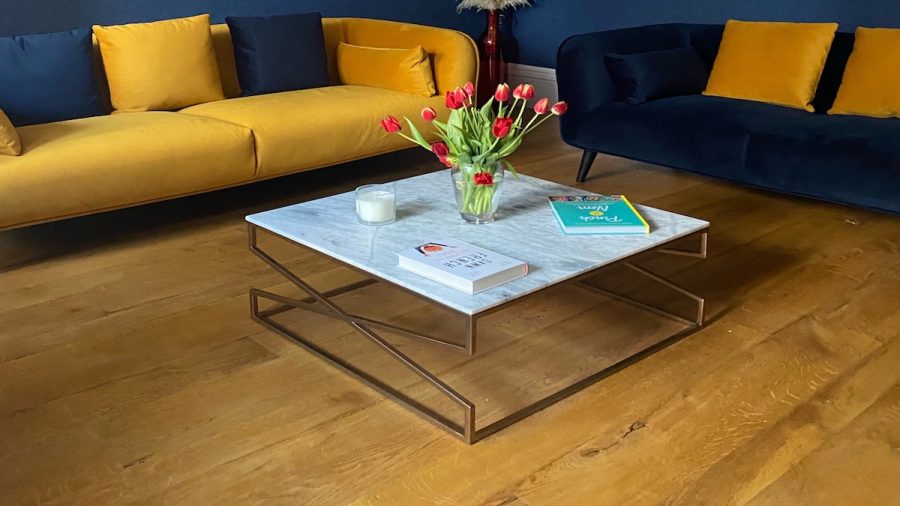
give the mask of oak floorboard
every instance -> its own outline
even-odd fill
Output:
[[[234,314],[249,314],[247,293],[242,289],[238,295],[231,295],[208,304],[200,304],[154,319],[131,321],[121,327],[114,324],[104,324],[99,331],[81,334],[85,338],[71,339],[63,345],[3,363],[0,367],[0,383],[11,384],[15,382],[17,388],[0,390],[0,415],[29,409],[44,402],[126,377],[177,357],[259,332],[259,327],[247,318],[232,320]],[[134,349],[144,349],[144,353],[134,353]],[[332,272],[326,272],[329,277],[336,277]],[[90,330],[94,326],[84,325]]]
[[[831,437],[816,451],[793,466],[774,483],[748,503],[752,505],[806,504],[829,505],[862,504],[895,505],[900,503],[897,490],[897,478],[900,474],[900,385],[896,384],[848,427]]]
[[[896,338],[876,349],[836,381],[767,430],[756,437],[754,443],[746,445],[706,471],[703,476],[670,497],[666,502],[672,504],[745,504],[776,482],[846,428],[859,422],[859,418],[893,388],[900,384],[900,338]],[[887,503],[875,499],[874,495],[847,501],[824,497],[812,502],[819,504],[830,502],[841,504],[876,504]],[[781,503],[801,503],[800,496]],[[856,464],[867,469],[872,463],[861,461]],[[842,460],[841,468],[847,464]]]
[[[644,254],[637,261],[707,298],[709,325],[602,379],[593,386],[469,447],[249,319],[247,290],[256,287],[296,296],[300,292],[247,251],[244,215],[352,189],[359,185],[430,172],[438,167],[428,153],[408,151],[204,195],[0,233],[0,504],[239,504],[491,504],[900,504],[897,486],[900,415],[900,221],[896,216],[766,192],[639,162],[600,155],[587,183],[573,184],[580,152],[561,143],[553,126],[540,130],[511,160],[522,173],[603,193],[626,193],[634,201],[712,221],[708,260]],[[655,325],[616,308],[595,309],[600,299],[567,289],[552,297],[537,297],[489,317],[475,358],[386,333],[385,338],[475,396],[486,393],[522,402],[570,380],[604,357],[588,346],[603,328],[599,316],[610,318],[610,329],[652,331]],[[328,345],[430,402],[434,393],[344,323],[324,316],[291,311],[278,317],[309,338]],[[403,293],[378,284],[336,298],[350,310],[456,338],[459,321]],[[260,238],[269,252],[324,290],[359,280],[359,275],[273,237]],[[665,293],[612,269],[601,281],[685,309]],[[512,405],[498,403],[488,417],[508,412]],[[621,338],[615,348],[626,354],[630,341]]]

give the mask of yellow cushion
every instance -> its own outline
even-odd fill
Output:
[[[236,64],[233,45],[229,29],[226,24],[211,25],[211,35],[221,82],[224,94],[226,98],[232,98],[240,96],[241,91],[237,75]]]
[[[870,28],[859,27],[856,31],[856,37],[852,53],[848,61],[835,102],[828,114],[846,114],[876,117],[891,117],[900,118],[900,29]]]
[[[433,73],[428,55],[421,46],[407,49],[375,48],[340,43],[338,49],[338,69],[341,83],[351,85],[368,86],[415,94],[427,97],[434,96],[436,92]]]
[[[18,129],[27,151],[20,157],[0,157],[0,229],[9,227],[143,203],[241,183],[252,178],[255,168],[252,133],[243,127],[210,119],[171,112],[148,112],[137,114],[121,114],[22,127]]]
[[[4,155],[17,156],[21,154],[21,146],[19,137],[15,128],[5,113],[0,108],[0,154]]]
[[[94,33],[98,40],[110,91],[112,105],[118,112],[135,112],[153,110],[172,110],[200,103],[221,100],[224,96],[211,35],[208,14],[193,17],[154,22],[105,27],[93,26]]]
[[[812,102],[838,25],[834,23],[805,23],[749,22],[729,20],[726,25],[719,50],[704,94],[708,95],[765,102],[813,111]]]
[[[361,18],[342,18],[343,42],[354,45],[384,48],[407,48],[421,45],[430,56],[437,92],[443,94],[469,81],[476,82],[478,63],[478,50],[471,38],[461,32],[445,29],[412,24]],[[328,39],[326,30],[326,45]]]
[[[446,114],[442,97],[425,98],[418,96],[384,89],[358,86],[334,86],[330,87],[246,97],[199,105],[182,110],[180,114],[204,116],[251,128],[255,139],[258,164],[258,177],[271,177],[276,175],[322,167],[412,146],[398,135],[389,135],[380,127],[380,120],[386,115],[407,116],[414,120],[423,133],[431,132],[432,127],[420,119],[421,108],[428,106],[434,107],[445,120]]]

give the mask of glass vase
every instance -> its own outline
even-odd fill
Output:
[[[464,221],[474,224],[486,224],[495,221],[505,174],[504,168],[499,163],[495,166],[489,167],[467,164],[461,164],[451,169],[451,176],[458,210]]]

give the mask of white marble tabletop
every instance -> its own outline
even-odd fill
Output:
[[[456,209],[449,169],[436,172],[396,181],[398,209],[396,223],[377,227],[358,224],[355,212],[355,192],[349,192],[248,216],[248,222],[308,247],[468,315],[473,315],[520,297],[678,238],[706,229],[710,225],[704,221],[640,205],[636,206],[651,226],[649,235],[564,235],[551,210],[547,199],[548,195],[589,195],[593,193],[526,176],[516,180],[509,176],[505,180],[497,220],[492,224],[475,225],[464,223]],[[529,275],[475,295],[469,295],[399,268],[397,252],[427,242],[438,242],[446,238],[455,238],[527,262],[529,266]]]

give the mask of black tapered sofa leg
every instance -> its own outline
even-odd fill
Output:
[[[578,182],[583,182],[585,181],[595,159],[597,155],[597,152],[585,150],[583,154],[580,166],[576,180]]]

